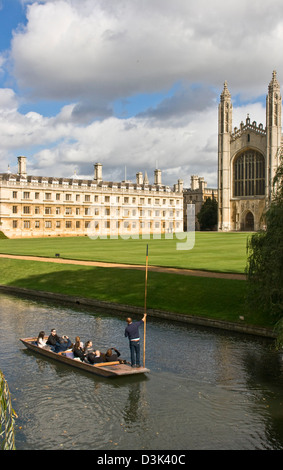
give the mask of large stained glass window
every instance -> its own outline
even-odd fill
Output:
[[[233,174],[234,180],[233,184],[234,190],[234,197],[245,196],[256,196],[265,194],[265,161],[263,155],[254,150],[247,150],[239,155],[234,162]]]

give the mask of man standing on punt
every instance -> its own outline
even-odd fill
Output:
[[[129,341],[131,356],[131,363],[132,367],[141,367],[140,364],[140,343],[139,330],[139,326],[141,326],[145,320],[147,314],[144,314],[142,320],[135,322],[133,322],[131,318],[127,318],[126,320],[128,325],[127,326],[125,330],[125,337],[129,337]]]

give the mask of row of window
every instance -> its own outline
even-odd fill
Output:
[[[115,203],[136,204],[137,200],[137,197],[119,196],[115,196]],[[65,196],[64,201],[73,201],[72,196],[74,194],[65,193],[67,194],[56,193],[55,198],[56,202],[64,198],[60,196]],[[152,198],[139,197],[139,204],[152,204]],[[44,200],[49,201],[53,200],[52,198],[53,194],[51,193],[44,193]],[[28,191],[23,191],[23,199],[31,199],[31,193]],[[92,202],[91,195],[84,194],[83,202]],[[34,192],[34,200],[39,200],[42,193],[38,192]],[[101,197],[105,203],[110,203],[110,196],[101,196]],[[81,202],[81,195],[76,193],[75,198],[75,202]],[[161,198],[154,198],[154,204],[157,205],[161,204]],[[18,191],[13,191],[12,195],[13,199],[18,199]],[[99,195],[94,195],[93,202],[99,202]],[[162,199],[162,204],[165,205],[168,203],[167,199]],[[174,198],[169,200],[170,205],[174,205]],[[179,205],[181,200],[177,199],[175,204]]]
[[[51,221],[47,220],[43,222],[41,221],[34,221],[33,227],[36,229],[40,229],[42,226],[46,229],[53,229],[51,228],[61,229],[65,227],[67,229],[82,229],[80,228],[100,230],[99,228],[110,228],[110,221],[105,221],[101,222],[95,221],[85,221],[81,223],[81,221],[64,221],[64,223],[60,221]],[[124,222],[116,221],[114,225],[116,229],[123,228],[127,229],[146,228],[166,228],[166,222],[136,222],[122,221]],[[23,220],[22,227],[25,229],[32,229],[32,222],[29,220]],[[12,220],[12,227],[15,229],[20,228],[20,221],[16,220]],[[180,222],[175,223],[178,229],[181,226]],[[168,225],[172,226],[172,222]]]
[[[90,210],[93,208],[84,208],[83,211],[79,208],[66,207],[63,212],[60,207],[55,207],[55,215],[59,215],[62,213],[68,216],[75,214],[77,217],[83,213],[85,216],[96,215],[96,216],[103,215],[109,216],[112,215],[128,217],[132,216],[135,217],[139,214],[141,216],[157,217],[161,216],[164,217],[168,216],[168,211],[164,210],[163,211],[157,210],[151,211],[153,210],[133,209],[117,209],[110,211],[110,208],[106,208],[102,209],[94,208],[94,210]],[[22,211],[23,215],[31,215],[32,213],[33,206],[23,206]],[[53,215],[52,207],[44,207],[44,215]],[[34,210],[34,215],[40,215],[40,207],[35,205]],[[19,210],[18,206],[12,206],[12,214],[18,214]],[[174,217],[174,211],[169,209],[169,217]],[[176,211],[176,217],[180,217],[180,211]]]

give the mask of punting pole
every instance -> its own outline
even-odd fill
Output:
[[[146,264],[145,283],[145,293],[144,310],[145,315],[147,306],[146,308],[147,296],[147,286],[148,268],[148,246],[147,244],[146,253]],[[144,336],[143,355],[143,367],[145,367],[145,356],[146,338],[146,318],[145,316],[144,323]]]

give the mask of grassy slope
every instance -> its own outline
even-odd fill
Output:
[[[246,265],[246,247],[247,233],[196,232],[195,247],[191,250],[177,250],[177,243],[182,244],[181,240],[172,239],[148,240],[132,239],[126,240],[100,239],[92,240],[88,237],[72,238],[53,238],[9,240],[0,240],[0,253],[18,254],[53,257],[58,253],[63,258],[106,261],[118,263],[145,264],[146,243],[149,245],[149,263],[153,265],[177,267],[213,271],[243,273]]]
[[[0,284],[22,287],[38,290],[61,293],[131,305],[144,306],[144,285],[145,277],[143,271],[90,267],[49,263],[43,263],[32,261],[0,259]],[[155,308],[180,313],[232,321],[239,321],[239,315],[246,315],[243,307],[246,285],[245,281],[239,281],[196,277],[150,272],[148,280],[148,291],[147,304],[148,308]],[[268,319],[260,319],[249,316],[246,322],[262,326],[268,326]]]
[[[177,250],[177,243],[182,241],[174,239],[124,240],[102,239],[92,240],[87,237],[7,240],[0,240],[0,253],[53,257],[58,253],[63,258],[93,260],[145,265],[146,244],[149,244],[149,264],[224,272],[244,272],[246,261],[246,249],[247,233],[238,233],[196,232],[196,243],[192,250],[185,251]],[[0,259],[0,284],[9,285],[92,298],[130,305],[144,306],[144,272],[140,271],[68,265]],[[246,283],[241,281],[184,276],[149,272],[147,308],[155,308],[180,313],[232,321],[239,321],[239,315],[244,315],[248,323],[263,326],[271,326],[270,318],[259,318],[256,314],[247,316],[244,306]]]

